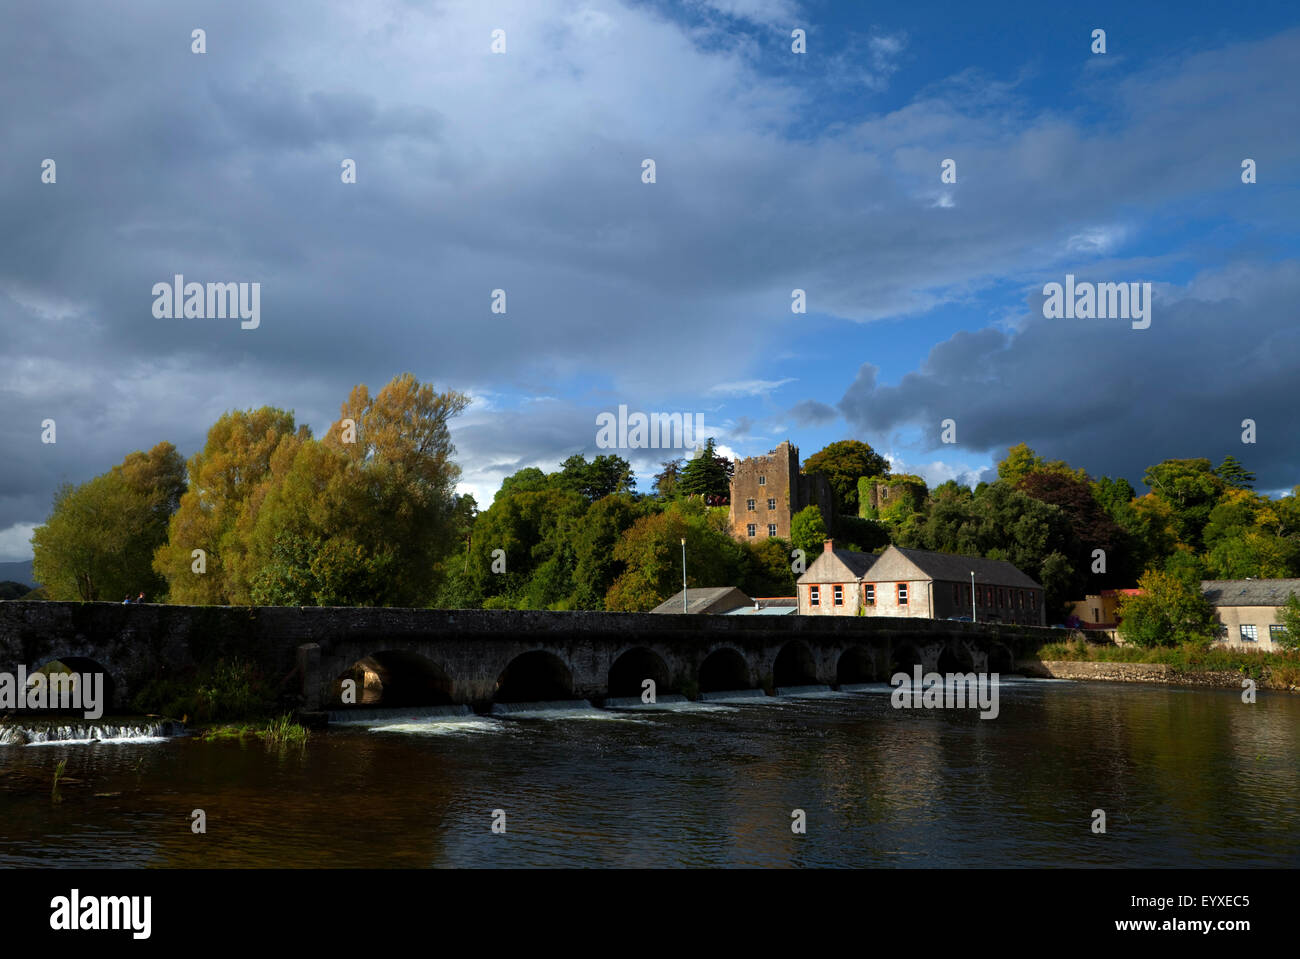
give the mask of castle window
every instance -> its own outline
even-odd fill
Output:
[[[810,605],[815,607],[820,605],[819,591],[819,587],[814,585],[809,587],[809,597]]]
[[[908,584],[904,583],[899,583],[897,586],[897,600],[899,606],[908,605]]]
[[[756,537],[756,524],[750,523],[752,524],[747,524],[747,535],[750,537]]]
[[[766,479],[765,475],[760,475],[758,478],[758,483],[761,487],[766,485]]]
[[[833,601],[835,606],[843,606],[843,588],[840,584],[833,587]]]
[[[776,510],[776,502],[775,498],[769,498],[767,501],[767,506],[768,510]]]
[[[755,511],[756,507],[756,500],[751,498],[747,500],[747,511]]]
[[[768,533],[769,537],[777,537],[777,524],[768,524]]]

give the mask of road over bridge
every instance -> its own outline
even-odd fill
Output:
[[[238,658],[258,665],[289,702],[305,710],[339,708],[343,678],[355,677],[370,706],[467,704],[480,712],[495,703],[640,696],[645,679],[654,679],[657,694],[676,693],[692,698],[711,691],[882,681],[917,664],[937,672],[1010,672],[1016,661],[1064,633],[1039,627],[878,617],[657,615],[633,613],[297,607],[208,607],[14,601],[0,603],[0,671],[33,670],[57,659],[76,671],[103,671],[113,710],[127,711],[132,696],[151,680],[188,677],[218,661]]]

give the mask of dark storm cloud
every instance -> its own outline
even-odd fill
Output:
[[[939,447],[942,420],[955,419],[959,448],[995,454],[1024,441],[1041,454],[1087,468],[1093,475],[1125,475],[1137,483],[1145,467],[1167,458],[1208,457],[1216,463],[1230,453],[1258,473],[1259,489],[1289,488],[1300,481],[1300,455],[1295,442],[1295,377],[1300,365],[1300,330],[1293,321],[1300,297],[1300,263],[1288,262],[1200,276],[1186,291],[1167,287],[1156,290],[1150,329],[1134,331],[1125,320],[1047,319],[1032,313],[1020,332],[961,332],[934,347],[921,368],[905,375],[897,385],[878,385],[876,368],[864,365],[838,405],[847,419],[860,429],[883,433],[901,426],[917,426],[930,439],[929,448]],[[1257,423],[1257,444],[1242,444],[1243,419]]]
[[[787,413],[801,425],[810,425],[814,426],[827,424],[839,418],[840,414],[835,408],[825,403],[815,400],[804,400],[794,405]]]

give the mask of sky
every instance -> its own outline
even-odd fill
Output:
[[[1300,484],[1295,394],[1300,355],[1300,9],[1291,1],[1232,4],[834,3],[815,0],[468,0],[464,2],[81,2],[10,6],[0,54],[0,560],[23,560],[61,482],[80,483],[164,439],[189,457],[223,411],[277,405],[322,435],[357,382],[376,390],[400,372],[474,398],[452,425],[463,490],[487,505],[504,476],[530,465],[553,471],[566,456],[615,452],[631,461],[644,492],[661,462],[689,451],[597,446],[597,416],[618,410],[699,415],[727,455],[761,455],[788,438],[806,456],[839,439],[857,438],[929,482],[987,480],[1008,447],[1024,441],[1042,455],[1140,484],[1144,467],[1170,457],[1238,457],[1270,492]],[[261,284],[257,328],[230,318],[156,317],[154,286],[181,274],[187,282]],[[1046,317],[1044,285],[1077,282],[1150,284],[1150,326],[1137,330],[1127,317]],[[493,312],[493,290],[505,290],[505,312]]]

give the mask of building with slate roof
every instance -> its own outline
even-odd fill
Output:
[[[1279,652],[1282,648],[1278,641],[1285,632],[1278,614],[1292,592],[1300,596],[1300,579],[1248,579],[1227,581],[1201,581],[1202,593],[1215,608],[1221,627],[1220,645],[1237,648]]]
[[[942,619],[972,617],[977,621],[1045,625],[1044,588],[1009,562],[888,546],[879,556],[834,549],[832,541],[827,541],[822,554],[797,581],[800,613],[831,615],[868,615]]]
[[[683,611],[683,600],[682,591],[678,591],[674,596],[652,609],[651,613],[672,614],[720,614],[744,607],[752,607],[755,601],[737,587],[700,587],[687,589],[686,607]]]

